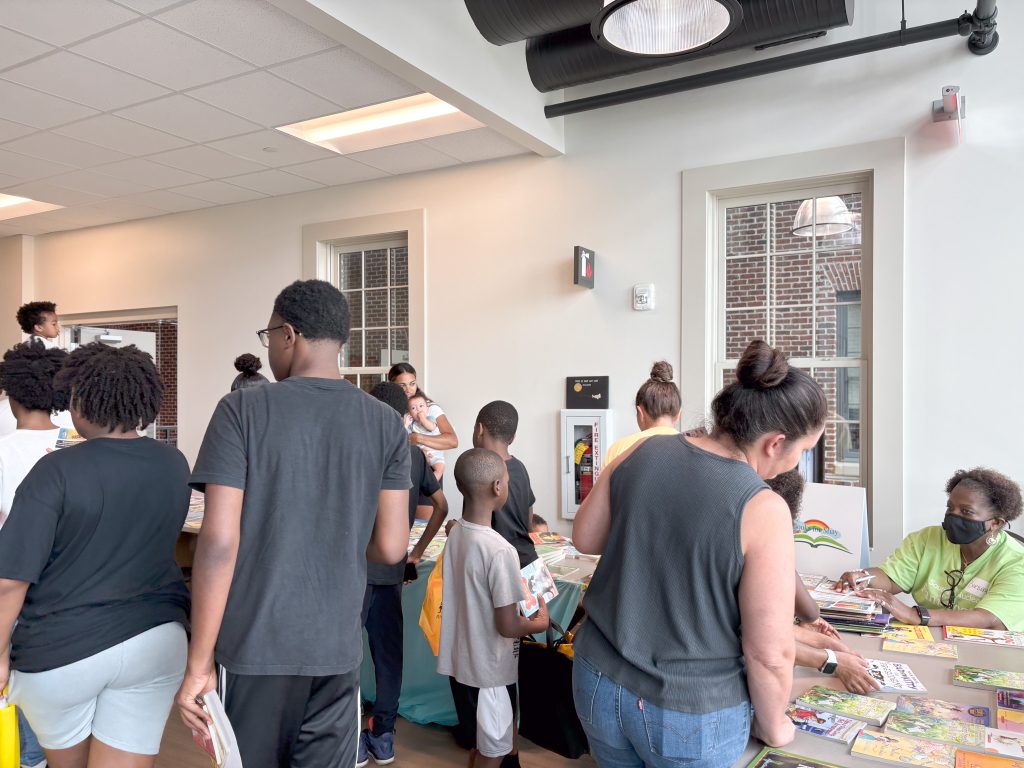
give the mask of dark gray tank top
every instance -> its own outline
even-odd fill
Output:
[[[740,541],[740,516],[749,499],[767,486],[747,463],[724,458],[693,446],[681,436],[656,436],[646,439],[611,475],[611,526],[608,544],[583,602],[588,617],[577,638],[576,651],[614,681],[658,706],[701,715],[749,701],[740,637],[738,589],[744,563]]]

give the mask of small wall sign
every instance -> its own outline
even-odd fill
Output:
[[[594,288],[594,281],[595,261],[596,255],[594,251],[577,245],[574,249],[574,284],[589,288]]]
[[[566,377],[566,409],[609,409],[609,376],[583,376],[581,377]]]

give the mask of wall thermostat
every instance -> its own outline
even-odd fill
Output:
[[[655,309],[655,288],[654,284],[637,284],[633,286],[632,296],[633,304],[633,309],[637,311],[649,311]]]

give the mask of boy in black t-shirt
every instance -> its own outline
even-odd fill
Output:
[[[532,508],[535,501],[528,473],[523,463],[509,453],[509,447],[515,438],[518,425],[518,413],[514,406],[504,401],[494,401],[484,406],[479,412],[474,429],[473,444],[475,448],[485,448],[498,454],[506,463],[509,474],[509,493],[507,503],[493,515],[492,526],[500,535],[516,548],[520,561],[520,567],[524,567],[538,558],[535,548],[529,536],[532,519]]]

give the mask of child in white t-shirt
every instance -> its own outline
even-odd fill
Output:
[[[408,398],[409,412],[407,418],[407,431],[430,436],[439,436],[441,433],[435,419],[444,414],[443,410],[437,404],[429,403],[425,395],[418,393]],[[444,451],[421,446],[428,464],[439,481],[442,476],[445,468],[445,460]]]

